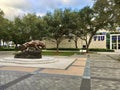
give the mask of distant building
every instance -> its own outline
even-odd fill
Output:
[[[120,28],[117,28],[117,30],[112,32],[110,32],[106,30],[100,30],[96,33],[97,34],[93,36],[91,43],[89,47],[89,48],[100,49],[110,49],[119,50],[120,48]],[[68,39],[64,39],[60,44],[59,48],[75,48],[75,44],[74,40],[70,39],[72,40]],[[44,43],[46,44],[46,48],[56,48],[56,43],[50,40],[45,40]],[[11,47],[15,47],[14,43],[12,41],[8,42],[4,42],[4,44],[2,40],[0,40],[0,45],[3,46],[3,45],[6,46],[4,45]],[[77,46],[79,47],[77,48],[82,48],[86,45],[85,42],[86,41],[84,41],[79,38]]]
[[[120,32],[118,31],[110,32],[105,30],[101,30],[97,32],[96,35],[93,36],[91,43],[89,47],[90,48],[105,49],[113,49],[117,50],[120,49]],[[73,40],[65,39],[60,43],[59,49],[60,48],[75,48],[75,44]],[[49,41],[45,41],[47,49],[48,48],[56,48],[56,43],[48,40]],[[83,40],[79,39],[78,42],[78,48],[83,48],[81,47],[85,46],[85,42]]]

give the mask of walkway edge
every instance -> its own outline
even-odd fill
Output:
[[[90,69],[90,58],[89,57],[91,56],[87,56],[87,58],[84,72],[81,85],[80,88],[80,90],[91,90],[91,82]]]

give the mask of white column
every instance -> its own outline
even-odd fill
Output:
[[[110,49],[112,49],[112,35],[110,33]]]

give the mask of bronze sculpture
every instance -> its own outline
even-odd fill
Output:
[[[20,46],[20,49],[23,53],[23,51],[27,51],[31,49],[29,48],[32,47],[36,50],[40,50],[41,48],[45,48],[45,44],[39,40],[33,40],[29,42],[27,42],[25,43]]]
[[[39,40],[34,40],[27,42],[21,45],[19,48],[21,51],[21,52],[15,55],[15,58],[42,58],[42,48],[45,48],[46,47],[44,43]]]

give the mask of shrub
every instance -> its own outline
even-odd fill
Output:
[[[10,48],[0,47],[0,51],[16,51],[18,50],[14,48]]]
[[[89,48],[89,51],[93,51],[100,52],[114,52],[114,50],[106,49],[102,49],[94,48],[96,49],[91,48],[90,50]]]
[[[81,49],[77,48],[59,48],[59,50],[67,50],[70,51],[68,50],[78,51]],[[48,48],[45,50],[58,50],[55,48]]]

